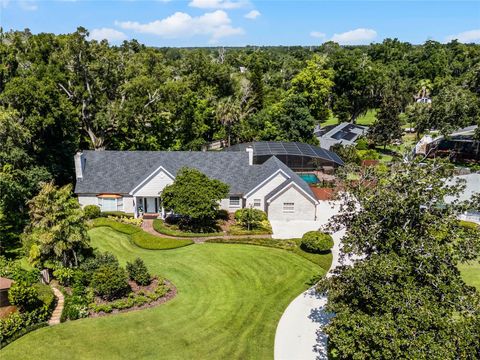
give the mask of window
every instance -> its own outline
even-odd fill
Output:
[[[123,211],[123,197],[119,197],[121,198],[117,198],[117,211]]]
[[[117,210],[116,203],[116,199],[114,198],[103,198],[102,201],[101,210],[104,211],[115,211]]]
[[[229,206],[232,207],[240,207],[240,197],[230,197],[229,202]]]
[[[284,204],[283,202],[283,213],[294,213],[294,203],[289,202],[285,202]]]
[[[261,199],[254,199],[253,202],[253,206],[256,207],[261,207]]]

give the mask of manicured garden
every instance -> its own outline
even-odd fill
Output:
[[[68,352],[68,358],[100,358],[104,359],[133,358],[159,358],[174,359],[197,358],[221,359],[272,358],[275,329],[282,313],[291,300],[307,287],[312,278],[327,272],[312,262],[285,250],[256,246],[212,244],[208,243],[183,247],[166,251],[153,251],[138,248],[131,239],[134,235],[117,231],[106,225],[88,230],[93,246],[102,251],[109,251],[118,257],[122,266],[138,257],[142,258],[152,274],[162,274],[176,286],[178,293],[174,299],[157,307],[99,318],[70,321],[54,327],[42,328],[23,337],[8,346],[0,352],[1,359],[63,359]]]

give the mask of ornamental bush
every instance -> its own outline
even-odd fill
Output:
[[[261,210],[252,208],[243,208],[245,209],[240,209],[235,212],[235,220],[243,227],[249,230],[258,227],[262,221],[267,220],[267,216],[265,212]]]
[[[86,219],[92,219],[99,218],[101,215],[101,211],[98,205],[88,205],[83,208],[83,209]]]
[[[41,306],[43,302],[39,299],[39,295],[36,287],[30,285],[24,282],[15,282],[11,287],[8,292],[9,302],[13,305],[17,306],[21,312],[26,312],[31,311]]]
[[[301,244],[301,248],[306,251],[312,253],[316,253],[327,252],[332,248],[334,244],[332,236],[328,234],[317,231],[309,231],[303,235]]]
[[[124,269],[113,264],[107,264],[99,267],[93,274],[91,285],[93,287],[95,294],[107,300],[111,300],[119,298],[127,294],[130,290],[127,275]]]
[[[126,269],[128,273],[129,279],[135,281],[137,284],[145,286],[150,284],[151,277],[145,264],[143,260],[137,257],[133,263],[127,262]]]

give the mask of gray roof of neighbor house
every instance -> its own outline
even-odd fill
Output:
[[[480,192],[480,173],[472,173],[470,174],[454,176],[446,181],[447,185],[452,185],[456,184],[459,179],[464,181],[465,188],[457,197],[449,196],[445,197],[445,202],[450,203],[456,200],[461,201],[471,200],[473,195]],[[480,210],[479,208],[475,210]]]
[[[368,127],[345,122],[344,122],[336,126],[330,126],[323,128],[317,127],[314,131],[315,136],[319,139],[320,143],[320,147],[326,149],[330,149],[330,147],[338,143],[345,145],[351,145],[362,135],[368,130]]]
[[[247,147],[253,147],[253,156],[262,156],[266,155],[277,156],[285,155],[300,156],[305,156],[314,158],[318,158],[329,161],[338,165],[344,165],[344,163],[338,155],[320,147],[309,144],[298,142],[267,141],[266,141],[261,141],[257,142],[253,142],[237,144],[226,148],[223,150],[230,152],[239,151],[244,153]]]
[[[127,194],[161,166],[174,176],[183,166],[197,169],[211,178],[217,179],[230,185],[230,194],[240,195],[245,194],[270,176],[276,171],[281,169],[305,190],[311,192],[307,184],[297,175],[277,158],[273,157],[261,165],[248,165],[248,152],[226,152],[162,151],[84,151],[81,156],[83,177],[77,180],[75,190],[77,194],[89,194],[110,193]]]

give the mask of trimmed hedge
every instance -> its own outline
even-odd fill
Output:
[[[143,230],[139,227],[133,225],[121,223],[111,219],[105,218],[98,218],[93,220],[93,227],[107,226],[119,232],[129,235],[131,235],[135,233]]]
[[[126,217],[133,218],[135,214],[131,213],[127,213],[120,211],[103,211],[105,212],[101,212],[101,216],[106,217],[110,216],[119,217]]]
[[[192,240],[188,239],[161,238],[143,231],[135,233],[131,235],[132,240],[134,244],[140,247],[145,249],[156,250],[162,250],[173,249],[190,245],[194,243]]]
[[[193,241],[189,239],[178,239],[164,238],[153,235],[144,231],[139,227],[132,225],[122,223],[106,218],[93,219],[93,227],[107,226],[117,231],[131,236],[133,243],[141,248],[153,250],[161,250],[172,249],[193,244]]]
[[[328,234],[317,231],[309,231],[303,235],[301,243],[301,248],[306,251],[312,253],[318,253],[327,252],[333,247],[334,243],[332,236]]]
[[[222,236],[223,234],[222,232],[208,233],[199,233],[187,232],[167,226],[164,221],[160,219],[153,219],[153,227],[155,231],[161,234],[172,236],[183,237],[203,237],[218,236]]]

